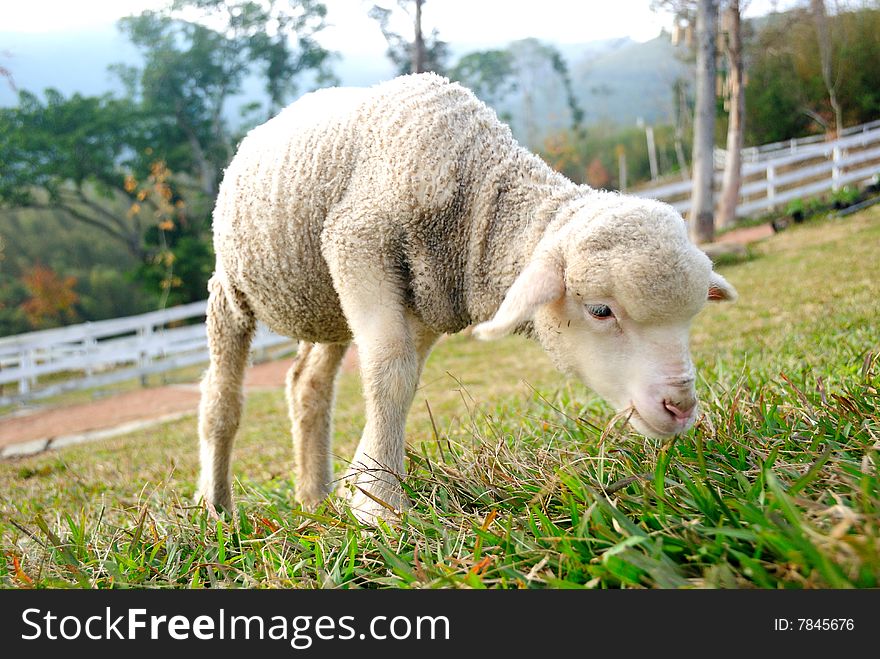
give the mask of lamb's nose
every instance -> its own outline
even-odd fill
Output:
[[[696,405],[696,401],[675,402],[664,400],[664,408],[679,421],[683,421],[689,419]]]

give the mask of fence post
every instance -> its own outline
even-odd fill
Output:
[[[97,339],[93,336],[89,336],[83,340],[82,347],[83,345],[83,353],[88,361],[88,365],[85,372],[88,377],[90,377],[94,374],[95,370],[92,364],[92,360],[90,358],[91,354],[97,350]]]
[[[142,387],[147,387],[147,376],[146,369],[149,365],[150,359],[150,355],[147,344],[153,333],[153,328],[152,324],[147,324],[138,329],[138,336],[142,344],[139,353],[138,366],[145,370],[140,375],[140,382]]]
[[[769,208],[775,208],[775,204],[774,201],[776,192],[775,187],[775,166],[771,164],[768,164],[766,170],[767,190],[766,195]]]
[[[22,354],[21,365],[24,373],[19,382],[19,394],[28,394],[31,389],[32,378],[28,374],[28,370],[32,368],[35,364],[34,355],[34,350],[27,350]]]
[[[645,128],[646,133],[647,146],[649,159],[649,167],[652,181],[655,181],[659,175],[656,147],[654,137],[653,126],[647,124]]]
[[[842,154],[841,148],[839,146],[835,146],[832,151],[833,164],[832,171],[832,191],[837,191],[840,187],[839,181],[841,176],[841,173],[839,164],[841,160]]]
[[[618,186],[621,193],[625,192],[627,185],[627,175],[626,152],[624,147],[622,144],[618,144],[615,149],[618,160],[618,170],[619,174],[618,181]]]

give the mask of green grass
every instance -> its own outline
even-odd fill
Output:
[[[712,305],[697,317],[692,341],[705,415],[692,432],[663,447],[611,422],[613,411],[578,384],[557,375],[538,347],[515,337],[489,345],[458,335],[442,342],[430,360],[408,424],[410,473],[405,484],[415,505],[398,528],[362,529],[339,501],[331,499],[314,514],[304,514],[294,503],[287,420],[282,391],[251,394],[236,446],[237,518],[218,522],[191,503],[198,464],[194,417],[130,435],[0,464],[0,585],[7,587],[641,587],[880,588],[880,258],[880,208],[846,218],[804,223],[753,247],[750,260],[721,269],[742,294],[736,305]],[[339,470],[351,455],[364,417],[357,376],[345,373],[340,381],[336,430]]]

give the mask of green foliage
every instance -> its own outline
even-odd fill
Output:
[[[316,84],[324,84],[333,79],[327,67],[331,55],[314,41],[314,34],[323,28],[326,11],[321,3],[303,0],[285,6],[279,2],[260,3],[249,0],[176,0],[167,10],[145,11],[139,15],[121,19],[120,28],[142,52],[145,62],[142,70],[117,68],[132,93],[137,95],[145,111],[162,128],[157,135],[154,156],[165,161],[172,170],[192,172],[198,178],[203,194],[215,195],[222,169],[231,157],[237,138],[224,119],[224,109],[231,96],[242,91],[242,84],[248,74],[259,73],[269,99],[266,117],[278,111],[296,91],[299,75],[311,73]],[[187,11],[195,12],[200,20],[185,20],[179,16]],[[288,40],[291,33],[296,34],[296,47]]]
[[[449,77],[461,83],[471,89],[481,100],[491,105],[496,105],[508,95],[516,91],[517,87],[513,57],[510,51],[505,49],[492,50],[471,52],[461,57],[449,72]]]
[[[89,320],[101,320],[139,314],[154,308],[156,304],[145,288],[144,284],[131,274],[117,270],[101,263],[96,263],[91,265],[83,275],[78,278],[76,288],[80,298],[78,311],[81,318]],[[158,293],[158,287],[154,291],[153,299]]]
[[[573,133],[582,133],[585,114],[575,93],[568,67],[558,49],[552,45],[530,38],[512,42],[504,49],[477,51],[465,55],[450,69],[449,77],[467,86],[480,98],[492,106],[504,121],[523,124],[522,131],[529,146],[535,149],[539,134],[549,127],[536,119],[548,108],[554,106],[559,98],[563,99],[564,117]],[[554,116],[551,123],[562,125]],[[514,122],[514,113],[519,118]]]
[[[19,278],[10,276],[4,272],[0,271],[0,336],[7,336],[26,332],[32,329],[23,309],[22,305],[27,298],[27,291],[23,283]]]
[[[130,274],[140,261],[127,250],[119,248],[118,242],[101,229],[85,223],[72,222],[59,211],[27,209],[16,211],[0,211],[0,243],[5,245],[0,262],[0,337],[35,330],[24,315],[20,305],[28,298],[21,279],[35,263],[42,263],[58,273],[77,278],[75,289],[79,299],[75,307],[77,318],[84,320],[97,320],[145,312],[151,308],[150,300]],[[120,206],[120,216],[125,215]]]
[[[785,213],[791,216],[797,220],[803,220],[805,213],[805,205],[802,199],[798,199],[791,200],[786,206]]]
[[[858,202],[861,198],[861,194],[858,188],[854,186],[847,185],[831,193],[830,200],[834,208],[839,209],[845,208]]]
[[[880,10],[876,9],[853,15],[846,15],[841,19],[845,23],[843,42],[840,47],[839,62],[847,68],[842,75],[840,95],[847,100],[847,108],[850,121],[857,123],[873,120],[880,115],[880,68],[877,64],[880,60],[880,40],[877,36],[880,31]]]
[[[87,320],[107,316],[109,305],[97,297],[103,293],[120,303],[114,315],[142,309],[144,299],[183,301],[204,298],[211,251],[205,225],[190,219],[209,215],[222,170],[230,159],[239,136],[224,120],[224,107],[232,95],[241,92],[245,76],[259,76],[269,101],[260,120],[273,114],[297,92],[301,84],[323,85],[335,81],[329,71],[330,55],[313,37],[324,26],[325,6],[314,0],[256,2],[251,0],[177,0],[161,11],[147,11],[120,21],[120,28],[143,53],[144,68],[112,67],[128,91],[126,98],[73,96],[65,98],[55,90],[46,90],[44,100],[31,92],[21,92],[18,107],[0,110],[0,210],[25,208],[43,211],[38,217],[49,226],[59,219],[99,230],[123,246],[136,261],[127,265],[146,291],[135,293],[124,275],[110,276],[110,262],[98,258],[85,264],[71,257],[68,247],[47,257],[39,250],[25,249],[31,260],[5,269],[0,312],[0,330],[22,332],[19,289],[10,283],[39,258],[60,275],[77,277],[78,308]],[[161,254],[157,239],[172,214],[181,221],[166,235],[172,246]],[[75,242],[83,256],[92,248]],[[7,240],[16,232],[3,227]],[[156,279],[160,269],[166,277]]]
[[[109,96],[87,97],[75,94],[67,100],[55,89],[47,89],[44,102],[28,91],[20,91],[18,107],[0,109],[0,159],[5,165],[0,172],[0,200],[6,205],[27,205],[34,201],[34,188],[43,188],[57,204],[67,192],[67,184],[71,184],[78,190],[88,183],[111,187],[120,185],[122,179],[115,166],[126,156],[126,146],[130,141],[132,128],[136,123],[136,109],[130,101],[115,99]]]
[[[559,77],[562,81],[565,91],[566,102],[571,116],[571,129],[576,132],[581,129],[584,116],[584,112],[575,96],[568,68],[560,52],[555,48],[551,46],[545,46],[545,51],[553,70]]]
[[[747,68],[746,105],[746,144],[758,144],[780,141],[808,133],[834,129],[834,115],[822,77],[815,23],[809,11],[794,10],[771,19],[746,48],[750,56]],[[841,11],[829,16],[832,54],[832,73],[846,125],[868,122],[880,116],[880,66],[880,41],[876,36],[880,30],[880,9],[867,6],[856,11]]]
[[[214,256],[210,242],[204,239],[200,228],[188,222],[179,222],[169,229],[162,229],[158,225],[149,227],[144,239],[152,256],[136,270],[136,278],[146,290],[163,299],[163,306],[171,306],[205,299],[208,281],[214,269]]]
[[[540,153],[549,164],[576,182],[581,183],[588,182],[590,166],[598,170],[599,165],[610,176],[605,187],[615,188],[619,186],[617,149],[622,147],[626,155],[629,187],[650,180],[650,168],[645,131],[638,128],[618,129],[613,126],[599,125],[579,132],[563,131],[550,135],[546,140]],[[671,175],[680,172],[675,153],[675,129],[671,126],[656,126],[653,131],[658,155],[658,164],[661,175]],[[689,135],[682,148],[689,149]]]
[[[114,209],[114,198],[122,191],[124,178],[122,168],[132,164],[136,153],[131,146],[139,143],[143,117],[133,102],[109,97],[86,97],[76,94],[66,100],[58,91],[50,89],[45,91],[45,102],[26,90],[20,93],[19,104],[16,108],[0,108],[0,161],[5,165],[0,171],[0,208],[34,208],[62,210],[69,218],[100,228],[135,254],[140,254],[140,228]]]

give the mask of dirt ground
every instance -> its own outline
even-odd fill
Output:
[[[15,443],[80,434],[103,429],[139,420],[162,417],[197,409],[199,398],[198,383],[189,383],[147,388],[121,393],[87,403],[43,409],[0,419],[0,448]],[[292,360],[288,359],[256,365],[249,368],[246,379],[246,388],[284,387],[284,375]]]
[[[50,440],[108,430],[126,424],[197,411],[199,397],[198,382],[132,390],[90,402],[60,407],[38,409],[22,414],[12,414],[0,419],[0,450],[13,444],[43,440]],[[245,389],[284,388],[285,375],[294,359],[288,358],[256,365],[248,369],[245,380]],[[774,235],[772,227],[768,224],[731,231],[720,236],[718,242],[746,244]],[[357,368],[356,350],[351,349],[342,367],[349,369]]]
[[[764,239],[773,235],[774,231],[770,223],[733,230],[719,236],[716,242],[721,243],[736,243],[744,245],[753,242]]]

